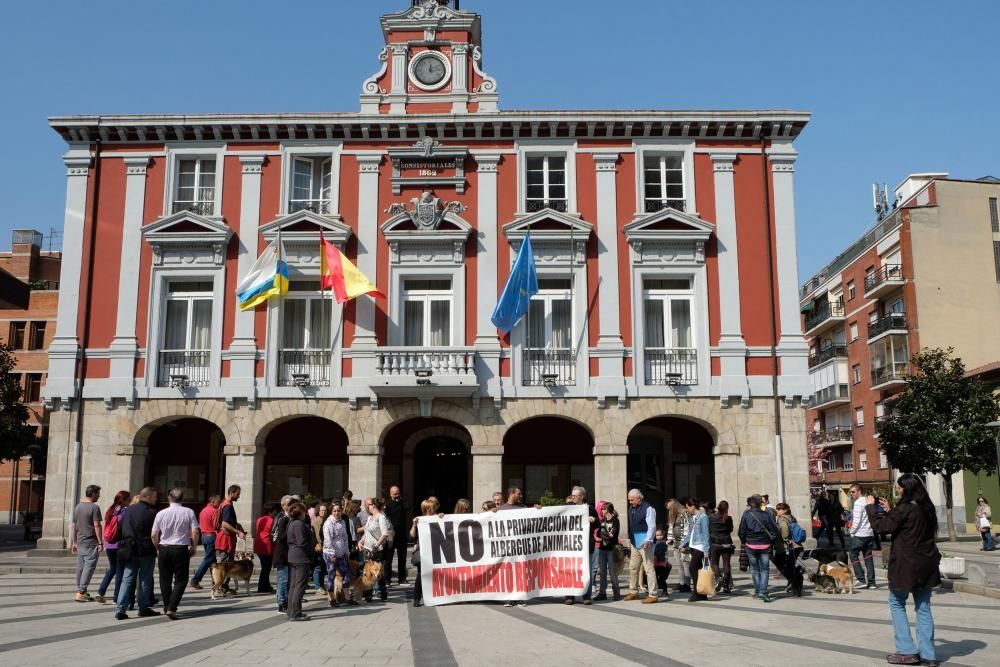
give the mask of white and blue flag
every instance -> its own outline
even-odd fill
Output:
[[[529,233],[526,235],[516,258],[505,286],[491,318],[492,323],[506,335],[527,313],[531,297],[538,292],[538,281]]]

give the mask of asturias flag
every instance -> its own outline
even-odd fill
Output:
[[[244,311],[252,309],[273,296],[282,295],[288,292],[288,266],[281,258],[280,243],[278,239],[268,245],[252,267],[247,275],[237,288],[237,293],[240,309]]]
[[[326,241],[321,231],[320,238],[321,272],[321,288],[332,290],[338,303],[342,304],[363,294],[370,294],[374,296],[385,297],[353,263],[334,245]]]
[[[505,333],[509,332],[517,323],[527,313],[531,297],[538,292],[538,284],[535,264],[530,239],[530,235],[526,235],[514,263],[506,284],[493,313],[491,320],[498,329]]]

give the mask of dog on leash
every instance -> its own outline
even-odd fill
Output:
[[[810,559],[815,560],[823,565],[834,563],[838,563],[841,565],[846,565],[850,562],[847,552],[842,549],[840,550],[828,548],[815,548],[804,550],[801,555],[801,559]]]
[[[238,593],[239,581],[242,580],[245,586],[246,595],[250,597],[250,581],[253,574],[254,564],[251,555],[244,552],[236,554],[236,560],[216,563],[212,568],[213,585],[211,595],[211,599],[225,596],[223,586],[231,578],[238,580],[236,592]]]
[[[847,567],[824,564],[820,566],[819,572],[833,578],[835,580],[839,594],[840,593],[854,594],[855,579],[854,575]]]
[[[352,575],[351,589],[354,601],[359,601],[363,599],[368,602],[365,593],[373,590],[376,583],[382,574],[383,566],[381,562],[377,560],[369,560],[364,563],[359,576]],[[336,589],[336,579],[335,581],[335,591]]]
[[[333,587],[333,600],[338,603],[345,603],[347,600],[346,592],[344,588],[344,579],[342,573],[338,567],[335,572]],[[358,570],[359,566],[356,560],[350,557],[347,561],[352,583],[351,590],[353,594],[354,587],[353,584],[358,579]]]

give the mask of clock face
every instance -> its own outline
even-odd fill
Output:
[[[426,51],[414,58],[411,68],[411,74],[415,84],[422,89],[436,89],[443,85],[449,74],[448,64],[442,55],[432,51]]]

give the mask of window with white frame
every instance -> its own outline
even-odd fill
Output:
[[[852,384],[859,384],[861,381],[861,368],[859,364],[852,366]]]
[[[414,347],[422,346],[443,347],[451,345],[452,337],[452,316],[454,296],[451,279],[406,279],[403,283],[403,320],[402,324],[404,345]]]
[[[568,211],[566,155],[529,155],[525,157],[526,175],[526,185],[525,208],[526,212],[536,212],[546,208],[564,212]]]
[[[691,278],[672,278],[668,279],[647,279],[643,281],[644,360],[646,383],[656,385],[697,384],[697,353],[693,320],[693,291]]]
[[[563,386],[575,384],[574,324],[572,297],[572,279],[559,277],[540,277],[538,281],[539,291],[531,299],[525,322],[527,340],[524,355],[524,385],[543,385],[547,380]]]
[[[843,471],[852,471],[854,467],[853,462],[853,452],[848,451],[842,454],[843,458]]]
[[[288,293],[281,301],[281,346],[279,350],[278,386],[310,385],[317,386],[330,386],[330,326],[333,305],[330,297],[322,294],[319,281],[295,281],[290,283]]]
[[[177,160],[177,176],[173,204],[173,212],[191,211],[200,215],[211,216],[215,214],[216,162],[215,158],[185,158]]]
[[[867,451],[863,450],[859,450],[858,455],[858,466],[859,470],[864,471],[868,469],[867,455]]]
[[[859,335],[858,330],[858,326],[857,322],[852,322],[849,324],[850,336],[850,341],[854,341],[858,339]]]
[[[684,167],[682,155],[652,154],[646,153],[643,158],[643,184],[644,212],[653,213],[668,207],[681,211],[685,210],[686,197],[683,174]]]
[[[855,283],[853,280],[848,283],[848,301],[853,300],[856,296],[856,288]]]
[[[293,158],[291,168],[288,207],[288,214],[303,210],[308,210],[325,216],[331,212],[332,161],[330,157],[297,156]]]
[[[879,469],[885,469],[889,467],[888,460],[886,455],[880,447],[879,452]]]
[[[164,303],[162,340],[159,353],[158,386],[207,386],[211,379],[210,357],[213,293],[213,283],[209,281],[170,281],[167,286],[167,295]]]
[[[864,425],[864,407],[855,407],[855,425],[860,427]]]
[[[838,454],[832,453],[827,456],[826,463],[826,467],[828,472],[834,472],[838,470]]]

